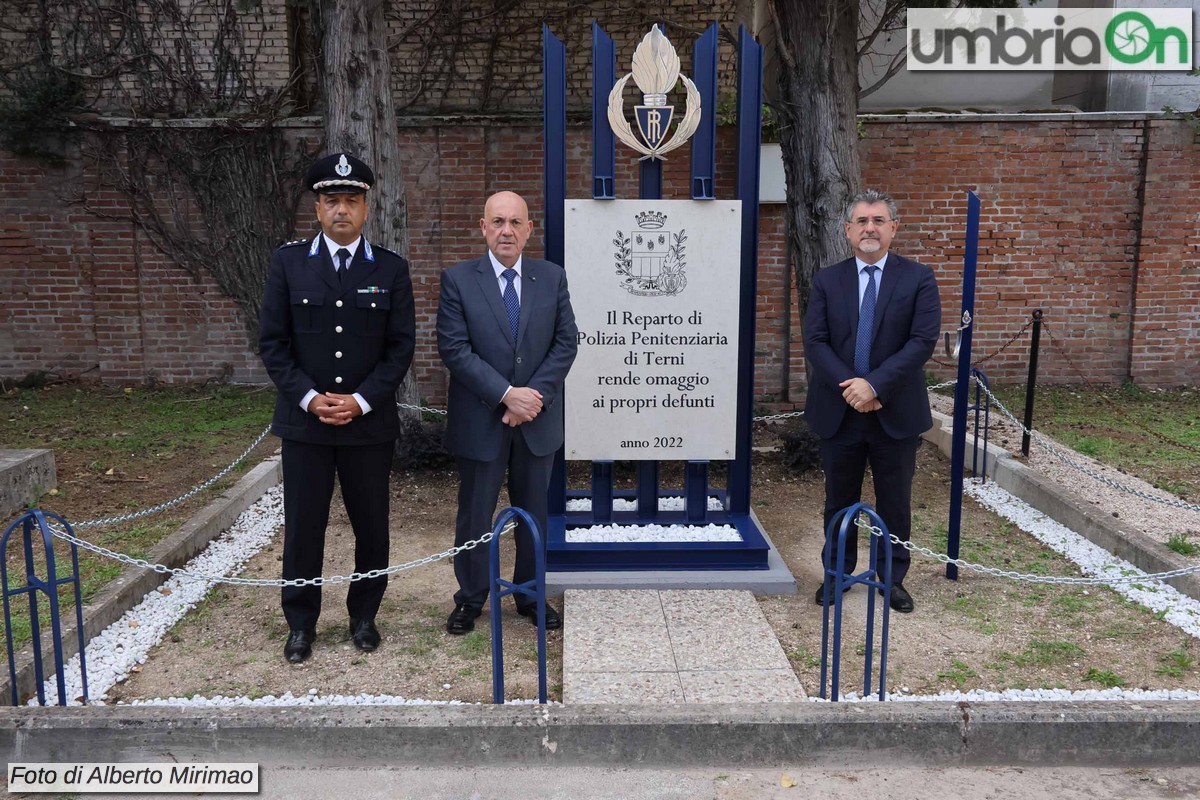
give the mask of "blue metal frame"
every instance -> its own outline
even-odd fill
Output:
[[[756,295],[759,153],[761,122],[762,49],[743,28],[739,44],[739,85],[738,196],[742,201],[742,248],[739,319],[737,438],[726,488],[710,489],[707,461],[687,462],[683,490],[660,488],[658,460],[637,461],[637,489],[614,490],[612,461],[593,461],[590,489],[568,490],[561,450],[552,475],[549,502],[548,559],[552,568],[568,570],[637,569],[767,569],[769,548],[762,531],[750,513],[750,472]],[[565,232],[563,214],[566,196],[565,151],[565,52],[561,42],[543,27],[545,143],[547,149],[545,186],[547,259],[560,260]],[[691,142],[691,192],[693,199],[714,199],[715,168],[717,29],[715,23],[697,40],[694,53],[694,80],[702,98],[701,122]],[[592,198],[615,198],[615,138],[607,122],[607,98],[616,78],[615,47],[605,31],[593,24],[593,117]],[[566,529],[608,523],[620,525],[671,524],[733,525],[742,537],[742,542],[668,543],[566,543]],[[646,158],[640,161],[639,198],[661,199],[663,175],[661,159]],[[659,498],[684,496],[685,511],[659,512]],[[566,512],[567,497],[591,499],[591,510]],[[637,511],[613,511],[614,498],[634,499]],[[719,497],[723,509],[709,511],[707,506],[711,495]]]
[[[752,425],[754,390],[754,355],[757,282],[762,92],[762,48],[742,26],[739,30],[738,88],[737,109],[738,145],[737,197],[742,201],[741,241],[741,302],[739,336],[737,425],[735,457],[729,468],[729,510],[736,514],[748,514],[750,510]]]
[[[974,305],[981,200],[973,191],[969,191],[964,261],[962,299],[962,312],[956,324],[962,326],[959,336],[960,345],[952,431],[950,508],[949,513],[947,554],[952,560],[959,557],[961,526],[966,423],[971,364],[971,347],[975,312]],[[959,569],[952,563],[946,563],[946,578],[956,581]]]
[[[717,79],[717,27],[714,22],[696,42],[693,54],[694,81],[701,98],[702,110],[700,123],[691,140],[691,197],[696,200],[715,200],[715,157],[716,135]]]
[[[860,502],[839,511],[830,522],[826,532],[827,541],[832,538],[836,529],[836,548],[827,551],[827,558],[833,557],[837,567],[825,562],[822,635],[822,652],[819,696],[825,700],[828,676],[832,702],[837,702],[840,694],[841,625],[844,593],[858,583],[866,586],[868,593],[865,639],[863,697],[871,693],[872,659],[876,589],[883,593],[883,609],[878,697],[882,701],[886,699],[886,677],[892,578],[892,544],[886,524],[871,506]],[[882,581],[878,580],[878,549],[869,541],[869,569],[855,575],[846,575],[844,570],[846,541],[850,526],[855,525],[860,512],[881,529],[885,561]],[[831,611],[834,616],[831,656],[829,628]]]
[[[614,40],[593,20],[592,31],[593,60],[592,93],[592,145],[593,199],[615,199],[615,137],[606,117],[607,100],[616,80],[616,54]]]
[[[89,700],[77,545],[70,544],[72,571],[68,576],[58,578],[52,533],[47,522],[47,517],[63,525],[67,533],[73,535],[73,530],[63,517],[37,509],[23,513],[8,527],[0,540],[0,584],[3,590],[3,603],[12,705],[17,706],[19,701],[10,598],[23,594],[28,596],[31,633],[37,697],[40,705],[46,705],[41,623],[36,593],[40,591],[48,600],[54,654],[58,705],[67,706],[64,668],[66,660],[62,646],[62,629],[60,617],[59,588],[70,584],[74,592],[80,668],[84,704]],[[10,537],[19,525],[22,529],[23,550],[27,585],[16,588],[9,588],[7,549]],[[34,527],[40,532],[45,554],[46,576],[44,580],[36,577],[33,547]]]
[[[545,259],[559,265],[564,264],[566,179],[566,84],[565,45],[553,35],[548,26],[543,25],[543,100],[544,194],[545,202],[544,253]],[[554,458],[548,492],[548,514],[556,516],[565,513],[566,483],[565,451],[560,447]]]
[[[532,516],[523,509],[512,507],[505,509],[498,514],[493,529],[493,537],[489,545],[490,612],[493,678],[493,704],[504,704],[503,637],[501,615],[501,599],[506,596],[520,594],[534,597],[536,601],[536,611],[538,658],[539,703],[547,704],[547,676],[545,616],[546,610],[545,579],[545,553],[541,531]],[[502,531],[509,521],[519,519],[527,525],[531,536],[535,554],[535,576],[533,580],[518,584],[501,579],[499,573],[499,548]]]

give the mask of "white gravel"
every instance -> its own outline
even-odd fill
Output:
[[[686,510],[686,498],[678,496],[659,497],[657,506],[659,511],[681,511]],[[571,512],[590,511],[592,506],[591,498],[575,498],[567,501],[566,510]],[[614,511],[637,511],[637,500],[621,498],[614,498],[612,507]],[[707,510],[714,511],[725,510],[719,498],[710,495],[707,499]]]
[[[89,695],[93,701],[104,699],[110,689],[144,664],[151,649],[161,641],[171,627],[202,600],[213,585],[209,582],[173,577],[157,589],[146,594],[142,601],[89,642],[85,648]],[[283,495],[281,485],[270,489],[257,501],[239,516],[230,529],[209,544],[207,548],[187,564],[186,569],[200,574],[227,576],[236,574],[250,558],[267,545],[283,521]],[[83,693],[78,653],[64,666],[66,693],[72,705],[78,705]],[[52,675],[45,685],[47,699],[58,697],[56,683]]]
[[[992,483],[982,484],[974,480],[964,482],[964,491],[983,505],[1037,538],[1052,549],[1079,565],[1083,575],[1123,577],[1140,576],[1146,574],[1130,563],[1113,555]],[[1111,584],[1112,589],[1153,612],[1164,614],[1164,619],[1193,637],[1200,638],[1200,602],[1157,580]]]
[[[732,526],[707,525],[703,526],[677,525],[652,525],[641,526],[615,525],[601,525],[584,528],[576,528],[566,531],[566,541],[572,543],[618,542],[625,543],[678,542],[728,542],[743,541],[739,532]]]

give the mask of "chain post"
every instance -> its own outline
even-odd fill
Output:
[[[1032,429],[1033,421],[1034,402],[1038,365],[1040,338],[1042,323],[1043,309],[1034,309],[1032,317],[1032,330],[1025,404],[1024,420],[1021,450],[1023,456],[1028,457],[1030,449],[1030,442],[1031,438],[1028,431]]]

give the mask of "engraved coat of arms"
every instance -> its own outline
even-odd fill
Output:
[[[635,228],[628,231],[618,231],[613,241],[615,246],[616,272],[621,281],[620,285],[632,294],[642,296],[674,296],[683,291],[687,284],[685,256],[686,231],[674,232],[664,228],[668,216],[658,211],[644,211],[635,215]]]

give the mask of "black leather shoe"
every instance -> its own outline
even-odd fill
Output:
[[[907,590],[901,584],[897,583],[892,586],[890,605],[891,609],[900,613],[909,613],[913,611],[915,606],[913,599]],[[880,590],[881,595],[884,592]]]
[[[298,664],[306,660],[311,654],[312,644],[316,637],[315,629],[291,629],[284,647],[284,655],[288,662]]]
[[[372,652],[380,645],[381,637],[373,621],[368,619],[356,620],[352,619],[350,623],[350,631],[352,642],[357,649],[363,652]]]
[[[559,630],[562,626],[562,619],[560,613],[548,603],[545,605],[545,626],[547,630]],[[517,608],[517,613],[522,616],[530,618],[533,624],[537,625],[537,607],[535,603],[531,605]]]
[[[463,604],[457,604],[449,616],[446,625],[446,632],[452,635],[463,635],[473,630],[475,626],[474,620],[481,616],[481,609]]]
[[[824,606],[825,604],[824,591],[826,590],[823,583],[818,586],[815,595],[815,603],[819,606]]]

